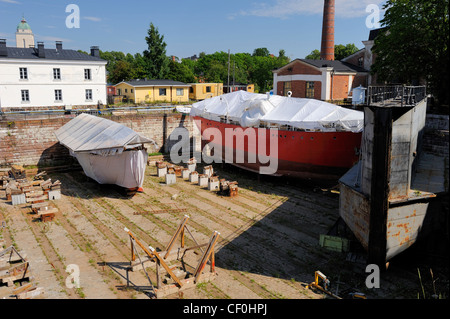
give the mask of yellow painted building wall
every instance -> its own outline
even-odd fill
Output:
[[[116,88],[121,90],[119,95],[125,96],[131,101],[137,104],[142,103],[160,102],[173,103],[183,103],[189,101],[189,87],[156,86],[140,87],[134,87],[126,83],[121,83],[116,86]],[[160,89],[165,89],[167,95],[160,95]],[[181,95],[178,95],[177,88],[179,91]]]
[[[203,100],[214,97],[218,96],[223,95],[223,84],[221,83],[192,83],[189,95],[190,100]],[[209,89],[210,92],[208,92],[208,87]]]
[[[121,83],[116,86],[116,93],[117,95],[126,96],[129,101],[135,101],[134,87],[126,83]]]

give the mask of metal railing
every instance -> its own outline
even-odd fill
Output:
[[[80,114],[85,113],[93,115],[112,115],[123,112],[130,113],[140,114],[145,113],[169,113],[173,112],[177,108],[174,106],[153,106],[151,107],[128,107],[106,108],[101,108],[64,110],[49,110],[15,111],[10,111],[4,112],[0,111],[0,120],[9,118],[22,119],[26,120],[28,118],[42,117],[49,118],[65,116],[76,116]]]
[[[367,101],[367,105],[374,105],[389,106],[395,105],[403,107],[411,107],[416,105],[422,101],[427,98],[426,87],[424,86],[416,86],[394,85],[388,85],[386,86],[370,86],[368,89]]]

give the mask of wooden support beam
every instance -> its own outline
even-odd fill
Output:
[[[216,243],[218,240],[220,233],[216,231],[215,231],[211,237],[210,241],[207,248],[200,261],[194,273],[194,277],[195,277],[194,281],[197,283],[200,277],[202,272],[206,265],[206,264],[214,252],[214,248]],[[212,265],[211,269],[214,269],[214,257],[212,257]]]
[[[170,253],[171,250],[174,244],[180,235],[182,236],[182,240],[181,238],[182,244],[183,249],[184,247],[184,229],[189,219],[189,216],[185,215],[182,221],[179,225],[174,235],[167,246],[165,256],[164,254],[164,259],[166,259]]]
[[[128,233],[131,238],[137,243],[150,258],[153,258],[154,256],[154,254],[148,250],[148,248],[143,245],[134,235],[129,229],[125,228],[124,230]]]
[[[183,284],[179,279],[168,266],[164,261],[160,255],[154,250],[152,252],[157,259],[157,263],[159,261],[160,263],[167,272],[171,277],[179,286],[180,287],[182,287]]]
[[[162,257],[158,254],[154,248],[149,247],[149,249],[142,244],[131,232],[128,228],[123,229],[128,233],[131,238],[136,242],[138,246],[140,246],[147,255],[151,258],[156,257],[160,262],[160,263],[167,272],[176,283],[181,287],[183,284],[167,265],[164,261]]]

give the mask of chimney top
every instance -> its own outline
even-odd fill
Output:
[[[57,51],[61,51],[63,48],[63,42],[61,41],[56,41],[56,49]]]
[[[7,50],[6,43],[6,39],[0,39],[0,56],[5,57],[8,55]]]
[[[37,42],[38,46],[37,53],[38,51],[38,57],[41,58],[45,58],[45,55],[44,42]]]
[[[92,46],[91,49],[91,56],[96,57],[100,57],[99,47],[97,46]]]

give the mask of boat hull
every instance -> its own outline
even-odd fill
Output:
[[[199,117],[194,117],[195,122],[202,135],[202,151],[206,146],[222,154],[217,155],[225,162],[250,171],[265,174],[262,169],[276,165],[276,169],[266,175],[285,176],[303,179],[337,180],[359,161],[362,133],[342,132],[313,132],[278,130],[262,128],[243,128],[238,125],[223,123]]]

